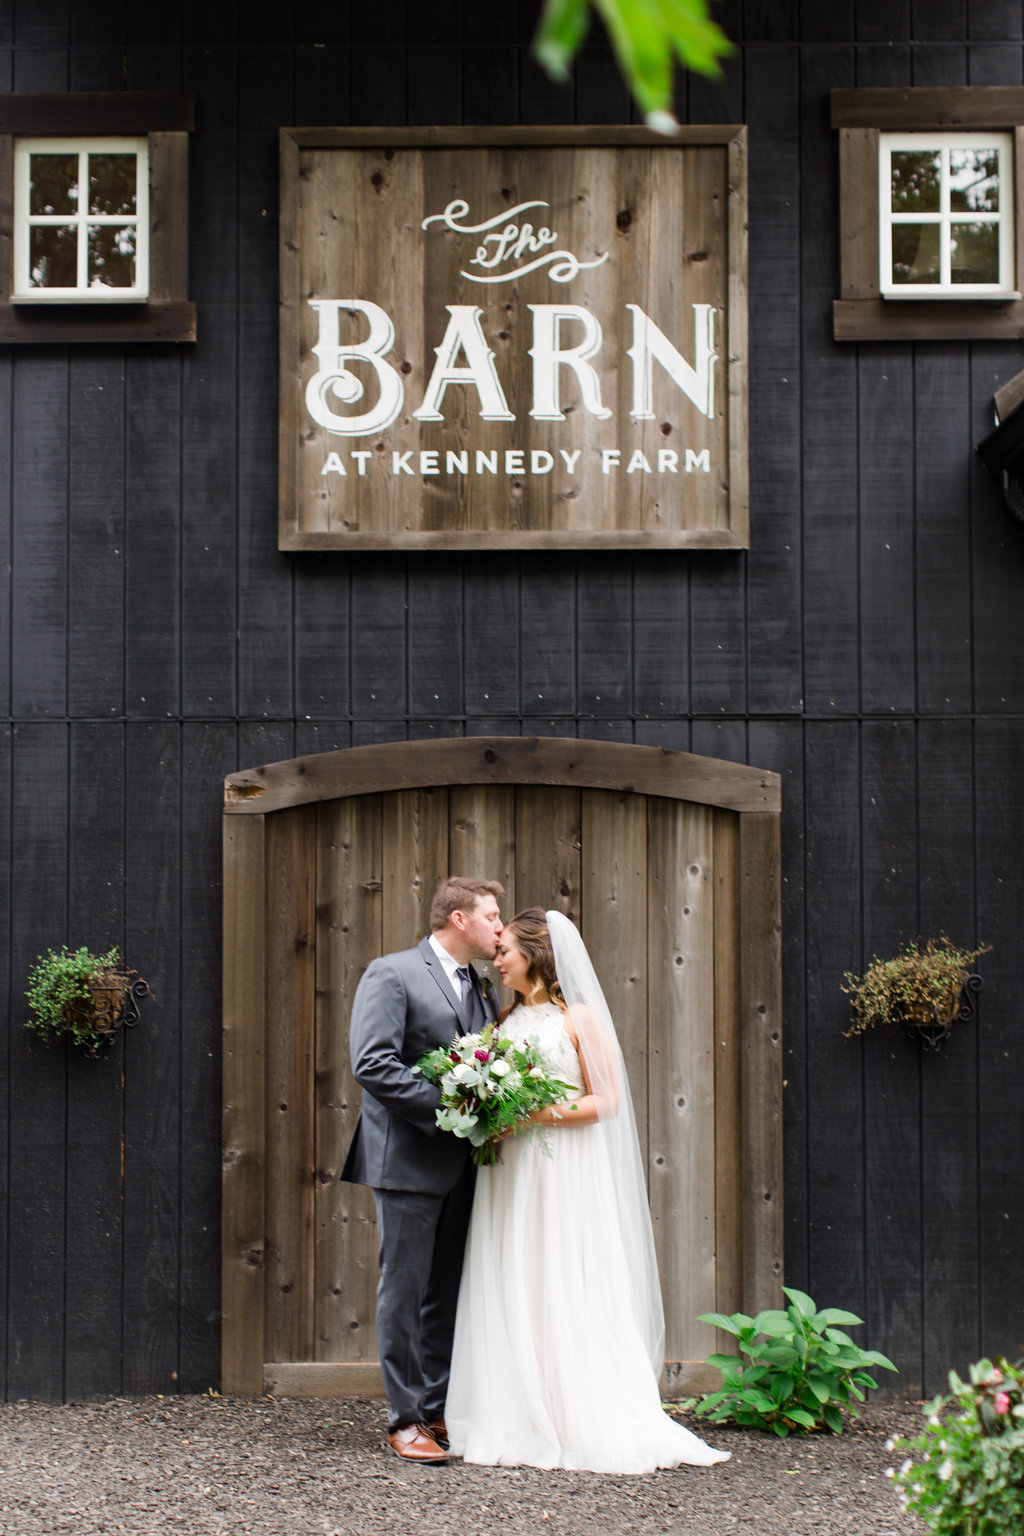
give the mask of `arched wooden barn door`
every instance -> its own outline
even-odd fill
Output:
[[[449,872],[501,879],[507,915],[527,905],[557,906],[579,922],[606,990],[626,1053],[647,1169],[666,1310],[666,1390],[691,1388],[715,1339],[696,1314],[774,1304],[781,1275],[781,1098],[778,777],[743,766],[654,749],[574,740],[506,738],[419,742],[335,752],[249,770],[227,779],[225,804],[225,1110],[222,1389],[243,1392],[378,1392],[373,1320],[377,1245],[372,1196],[336,1179],[359,1104],[348,1061],[348,1020],[355,986],[374,955],[411,945],[425,932],[430,894]]]

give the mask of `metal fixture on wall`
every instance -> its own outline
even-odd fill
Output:
[[[1004,508],[1011,519],[1019,524],[1024,524],[1024,372],[1017,375],[994,395],[995,429],[977,445],[977,452],[1000,488]]]
[[[960,997],[954,1010],[941,1017],[936,1009],[934,1021],[906,1020],[907,1032],[911,1038],[918,1038],[924,1050],[935,1051],[939,1049],[950,1035],[954,1022],[970,1022],[975,1016],[975,1000],[983,985],[983,978],[975,972],[965,977]]]

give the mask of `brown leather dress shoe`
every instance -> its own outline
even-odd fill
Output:
[[[388,1443],[396,1454],[406,1460],[426,1464],[445,1464],[448,1460],[448,1454],[423,1424],[409,1424],[388,1432],[387,1437]]]
[[[445,1419],[442,1417],[427,1423],[425,1427],[445,1451],[449,1450],[449,1442]]]

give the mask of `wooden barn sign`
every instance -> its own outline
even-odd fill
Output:
[[[737,548],[747,546],[746,187],[744,128],[699,126],[668,140],[641,128],[503,129],[282,129],[280,468],[280,547],[286,549]]]

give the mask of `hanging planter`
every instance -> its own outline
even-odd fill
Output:
[[[927,1050],[938,1050],[952,1031],[953,1024],[974,1017],[974,1000],[983,980],[971,969],[979,956],[990,951],[991,946],[983,946],[973,951],[962,950],[943,937],[907,945],[896,957],[886,960],[874,959],[862,977],[846,973],[842,990],[851,997],[848,1036],[860,1035],[878,1024],[903,1028]]]
[[[902,1021],[909,1036],[918,1039],[925,1050],[938,1050],[951,1033],[954,1022],[969,1022],[974,1016],[975,1010],[974,1001],[983,984],[981,976],[974,972],[964,975],[960,990],[950,1007],[935,1007],[930,1017],[905,1016]]]
[[[118,1029],[134,1027],[140,1020],[139,1004],[145,996],[153,996],[148,983],[123,961],[116,946],[97,956],[84,948],[71,952],[63,945],[59,951],[48,950],[38,958],[29,974],[26,995],[31,1015],[24,1026],[51,1045],[67,1035],[94,1057],[112,1041]]]

